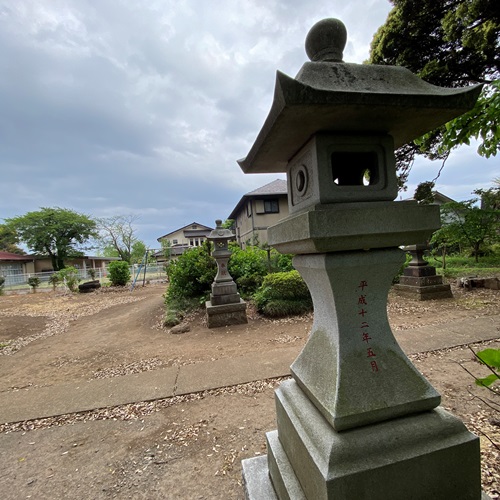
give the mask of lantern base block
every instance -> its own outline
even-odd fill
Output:
[[[210,301],[206,301],[207,323],[208,328],[214,328],[240,324],[246,324],[248,321],[246,313],[246,309],[247,305],[245,301],[240,298],[238,302],[234,303],[215,305]]]
[[[267,434],[268,451],[267,464],[260,457],[243,462],[243,473],[247,499],[320,499],[347,500],[351,499],[396,500],[403,498],[422,499],[482,499],[480,476],[479,438],[468,431],[461,421],[441,408],[340,432],[335,431],[322,416],[293,380],[282,383],[276,394],[278,429]],[[265,497],[254,494],[257,482],[270,481],[276,496]]]

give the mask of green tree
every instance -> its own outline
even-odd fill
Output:
[[[130,264],[140,263],[146,251],[146,246],[142,241],[137,238],[134,223],[138,220],[138,216],[128,215],[120,215],[116,216],[97,219],[97,223],[99,232],[99,240],[105,257],[118,257]]]
[[[18,247],[19,240],[18,236],[12,227],[8,225],[4,224],[0,224],[0,251],[2,251],[19,254],[21,255],[24,254],[23,250]]]
[[[82,251],[77,247],[84,244],[90,239],[96,236],[96,223],[88,216],[68,209],[58,208],[42,208],[38,211],[29,212],[22,216],[6,219],[7,225],[16,232],[20,240],[25,243],[32,252],[47,255],[51,258],[53,269],[57,271],[64,268],[67,259],[82,255]]]
[[[377,64],[389,64],[405,66],[430,83],[442,86],[455,87],[478,83],[484,84],[483,91],[474,109],[470,112],[398,150],[396,156],[401,184],[405,183],[416,154],[423,154],[431,159],[440,159],[444,162],[452,149],[462,144],[468,144],[473,136],[481,141],[477,152],[486,158],[498,152],[500,140],[500,129],[497,125],[500,114],[500,89],[498,80],[500,76],[500,59],[498,55],[500,48],[500,11],[497,0],[422,0],[418,2],[411,0],[391,0],[394,6],[385,23],[375,34],[371,47],[370,62]]]
[[[500,227],[500,211],[488,208],[487,209],[481,208],[478,204],[479,199],[473,199],[461,202],[453,202],[445,204],[441,207],[442,221],[442,228],[433,235],[432,242],[444,247],[448,247],[454,244],[459,244],[463,247],[471,250],[477,262],[484,245],[492,244],[500,241],[500,235],[499,231]]]

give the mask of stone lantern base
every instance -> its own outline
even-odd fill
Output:
[[[488,498],[481,495],[479,457],[479,439],[468,431],[461,421],[441,408],[388,421],[340,432],[334,430],[293,380],[282,383],[276,394],[278,430],[267,433],[268,455],[245,460],[242,464],[246,498],[250,500],[269,500],[280,499],[384,500],[410,498],[417,500],[473,499]]]
[[[406,250],[412,254],[412,259],[408,266],[404,271],[399,283],[394,286],[394,290],[400,295],[407,296],[421,301],[425,300],[451,298],[453,295],[449,284],[444,284],[442,276],[436,274],[436,269],[425,261],[423,257],[424,251],[428,249],[426,244],[406,246]]]
[[[207,321],[208,328],[214,328],[239,324],[244,324],[248,322],[246,312],[247,305],[245,301],[239,298],[239,302],[219,305],[213,305],[211,301],[206,301]]]

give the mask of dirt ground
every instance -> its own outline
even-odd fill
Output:
[[[242,459],[265,453],[265,432],[275,428],[274,391],[280,380],[259,382],[164,400],[10,425],[0,426],[0,496],[5,499],[40,498],[168,498],[176,499],[243,498],[240,463]],[[0,297],[0,393],[63,383],[116,376],[164,367],[220,359],[293,346],[299,351],[306,341],[312,322],[312,315],[278,320],[265,320],[249,309],[249,324],[208,330],[201,313],[187,318],[191,331],[175,335],[162,328],[164,285],[152,285],[133,291],[123,290],[71,295],[54,292]],[[443,396],[443,406],[461,418],[472,431],[480,435],[483,452],[483,486],[492,498],[500,498],[500,452],[488,439],[500,444],[500,415],[491,408],[496,397],[476,386],[464,367],[473,373],[483,373],[467,346],[413,356],[412,360]],[[500,313],[500,291],[453,288],[454,298],[437,301],[418,302],[391,295],[388,308],[390,324],[395,331]],[[486,344],[500,348],[498,340]],[[484,344],[471,346],[478,351]]]

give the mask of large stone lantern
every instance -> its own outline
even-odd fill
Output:
[[[293,379],[282,384],[276,393],[277,430],[267,434],[268,456],[242,462],[247,498],[365,499],[480,499],[479,440],[457,419],[439,407],[440,395],[416,369],[397,344],[386,318],[387,295],[393,278],[406,258],[400,247],[425,241],[439,226],[439,206],[422,206],[414,202],[395,202],[397,188],[394,149],[472,108],[481,88],[447,89],[430,85],[402,67],[348,64],[341,61],[347,33],[342,22],[330,18],[315,24],[306,38],[306,51],[312,62],[305,63],[295,79],[278,72],[273,103],[266,121],[247,157],[238,162],[245,173],[287,172],[290,216],[268,230],[269,243],[281,252],[295,254],[293,264],[306,281],[314,301],[314,321],[308,342],[291,367]]]

